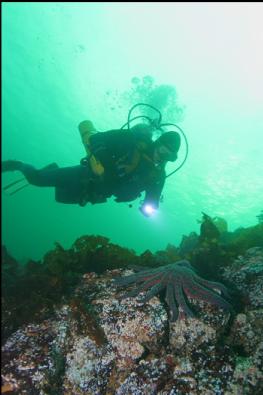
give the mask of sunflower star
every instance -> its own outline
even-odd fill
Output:
[[[115,286],[126,286],[132,284],[139,284],[135,289],[123,295],[121,299],[129,297],[134,297],[143,291],[147,291],[142,301],[146,302],[166,288],[166,294],[165,299],[170,309],[171,315],[171,321],[175,321],[179,318],[190,317],[194,316],[186,301],[190,298],[204,301],[210,304],[215,305],[225,310],[231,310],[231,305],[219,295],[228,296],[227,290],[223,284],[206,280],[197,275],[190,263],[186,260],[182,260],[174,263],[156,268],[141,271],[131,275],[114,279]]]

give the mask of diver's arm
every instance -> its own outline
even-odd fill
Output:
[[[161,196],[165,181],[164,177],[157,182],[153,184],[146,189],[145,197],[140,209],[143,215],[147,216],[151,216],[159,207],[159,204]]]

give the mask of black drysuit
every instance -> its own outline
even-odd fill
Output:
[[[110,196],[115,196],[117,202],[132,201],[142,194],[140,193],[145,191],[145,196],[144,203],[148,202],[158,209],[159,202],[165,179],[165,174],[164,167],[156,167],[151,159],[153,154],[153,143],[149,135],[145,135],[125,130],[113,130],[105,132],[100,132],[95,134],[90,137],[90,143],[89,147],[92,154],[100,161],[104,168],[104,173],[102,177],[94,175],[88,160],[85,165],[80,165],[71,167],[59,168],[55,163],[39,170],[35,169],[32,165],[22,164],[20,169],[29,183],[38,186],[47,186],[56,188],[56,200],[63,203],[77,203],[83,205],[87,202],[96,203],[105,201]],[[128,165],[129,171],[124,167]]]

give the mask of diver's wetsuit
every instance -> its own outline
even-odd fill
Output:
[[[103,165],[105,169],[105,188],[115,196],[117,202],[124,202],[134,200],[141,195],[141,192],[145,191],[144,203],[150,203],[153,207],[158,208],[161,194],[165,181],[165,171],[164,166],[156,166],[152,160],[154,147],[151,135],[124,130],[111,130],[104,133],[96,133],[90,137],[90,148],[92,152]],[[127,164],[131,166],[132,170],[126,174],[121,169]],[[139,159],[136,163],[136,152]]]
[[[146,135],[138,136],[134,132],[119,130],[112,130],[104,133],[97,133],[91,136],[90,141],[90,149],[92,153],[102,164],[105,171],[102,178],[94,175],[88,161],[87,165],[82,165],[60,168],[54,163],[42,169],[38,170],[32,166],[22,162],[14,161],[14,168],[8,170],[20,170],[30,184],[42,187],[55,187],[56,193],[56,201],[63,203],[78,204],[83,205],[88,201],[92,203],[104,202],[110,196],[115,196],[117,202],[126,202],[134,200],[140,196],[141,192],[145,191],[145,203],[149,202],[156,208],[158,208],[159,202],[165,179],[165,173],[164,168],[156,167],[151,159],[153,151],[153,143],[150,137]],[[122,168],[128,165],[133,169],[128,173],[122,172]],[[138,142],[144,144],[143,151],[138,152]],[[139,159],[136,163],[136,154]]]
[[[42,169],[37,169],[31,165],[20,162],[17,162],[18,164],[16,169],[22,172],[28,182],[33,185],[43,187],[56,187],[56,200],[63,203],[70,203],[68,204],[76,203],[81,204],[84,189],[91,177],[90,171],[88,167],[82,165],[60,168],[54,163]]]
[[[70,167],[60,168],[55,164],[50,165],[45,168],[38,170],[31,165],[21,163],[21,167],[19,169],[24,175],[28,182],[33,185],[38,186],[54,187],[59,186],[68,186],[72,185],[76,186],[80,183],[80,179],[87,176],[87,168],[81,165],[75,166]]]

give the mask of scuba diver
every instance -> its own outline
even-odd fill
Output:
[[[29,184],[41,187],[55,187],[55,198],[57,202],[69,204],[78,204],[82,206],[88,203],[94,204],[106,202],[109,197],[114,196],[116,202],[130,202],[140,197],[142,192],[146,193],[139,210],[146,216],[150,216],[158,208],[166,177],[165,166],[169,161],[176,161],[181,142],[180,134],[175,131],[165,131],[154,142],[152,138],[154,129],[160,129],[160,118],[158,122],[151,120],[147,117],[141,116],[135,118],[145,117],[149,120],[149,124],[140,123],[130,128],[130,110],[128,121],[121,129],[111,130],[104,132],[97,132],[91,121],[85,120],[78,125],[87,156],[81,160],[80,165],[61,168],[55,163],[49,165],[39,170],[32,166],[16,160],[7,160],[2,162],[2,172],[21,171]],[[139,103],[133,107],[146,104]],[[128,123],[128,129],[124,128]]]

